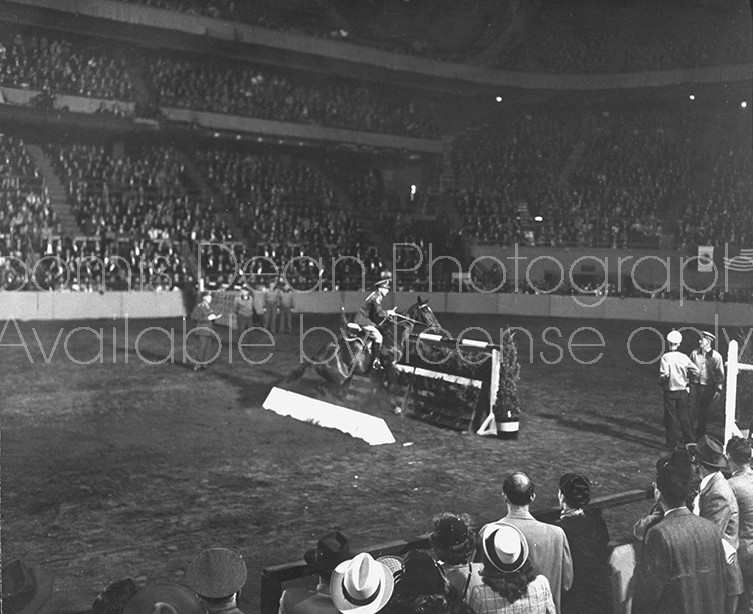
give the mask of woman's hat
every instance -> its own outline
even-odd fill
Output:
[[[304,559],[309,566],[321,574],[331,574],[340,563],[351,558],[349,541],[344,535],[337,531],[333,531],[320,537],[315,548],[308,549],[304,555]]]
[[[170,582],[158,582],[144,587],[132,597],[123,610],[123,614],[204,614],[204,608],[195,593],[186,586]]]
[[[185,578],[185,583],[200,596],[217,599],[232,596],[242,588],[247,578],[247,569],[242,556],[232,550],[221,548],[211,548],[203,551],[191,562],[187,570]]]
[[[15,559],[2,567],[2,611],[6,614],[32,614],[40,609],[51,596],[53,587],[53,578],[51,573],[41,566],[30,566],[20,559]]]
[[[449,513],[444,513],[434,519],[434,530],[430,535],[430,543],[435,550],[446,552],[461,552],[470,551],[474,543],[474,537],[469,529],[469,520],[466,515],[460,516]]]
[[[514,526],[502,522],[485,525],[482,535],[482,545],[485,558],[497,569],[505,573],[511,573],[520,569],[528,558],[529,548],[527,541],[522,533]]]
[[[376,560],[386,566],[391,571],[396,582],[401,579],[403,572],[403,559],[398,556],[392,555],[385,555],[377,558]]]
[[[581,508],[585,506],[590,500],[590,481],[584,476],[573,473],[567,473],[562,475],[559,482],[559,486],[566,503],[572,507]]]
[[[394,580],[392,572],[384,565],[375,560],[367,553],[361,553],[337,566],[332,575],[330,586],[332,600],[335,606],[340,612],[356,614],[374,614],[384,607],[392,595],[394,588]]]
[[[724,454],[724,450],[722,444],[715,438],[705,434],[699,439],[698,443],[691,443],[686,445],[687,449],[694,458],[699,462],[707,466],[715,468],[726,468],[728,464]]]

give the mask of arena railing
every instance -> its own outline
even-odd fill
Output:
[[[283,584],[316,575],[315,571],[302,560],[263,568],[261,573],[260,610],[261,614],[278,614]],[[362,550],[376,557],[390,555],[402,556],[413,550],[430,550],[429,533],[407,540],[399,540],[368,546]],[[603,510],[640,502],[653,498],[654,492],[653,488],[632,490],[593,499],[584,509],[589,510]],[[561,511],[559,507],[552,507],[532,511],[532,515],[542,522],[553,523],[558,519]],[[623,540],[611,543],[612,549],[622,544]]]

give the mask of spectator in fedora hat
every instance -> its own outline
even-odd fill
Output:
[[[123,610],[123,614],[205,614],[204,609],[196,594],[186,586],[170,582],[158,582],[144,587],[135,594],[128,602]]]
[[[646,531],[641,556],[638,560],[634,574],[633,613],[723,614],[724,610],[724,554],[719,532],[712,522],[697,516],[688,509],[685,503],[690,490],[690,482],[686,470],[667,463],[658,469],[654,485],[654,495],[663,510],[663,519]]]
[[[697,465],[701,479],[696,512],[702,517],[712,521],[717,527],[722,535],[725,550],[729,552],[728,558],[732,558],[725,567],[726,605],[725,611],[729,614],[734,614],[739,597],[743,591],[742,574],[737,556],[730,556],[737,551],[739,544],[739,510],[736,498],[732,489],[722,473],[721,469],[727,469],[728,465],[721,442],[709,435],[704,435],[694,444],[688,444],[687,448]]]
[[[333,602],[337,610],[344,614],[375,614],[383,609],[390,599],[394,590],[394,576],[388,567],[377,561],[367,553],[360,553],[353,558],[339,564],[333,572],[330,584],[330,589]]]
[[[451,586],[464,597],[466,592],[471,569],[469,560],[474,551],[475,541],[475,535],[471,528],[471,517],[467,514],[458,515],[446,512],[433,518],[434,530],[429,537],[434,553],[446,576]]]
[[[486,525],[482,530],[480,541],[483,557],[483,563],[474,563],[470,584],[466,600],[476,614],[505,614],[514,612],[521,614],[557,614],[549,582],[545,576],[536,571],[530,558],[528,542],[522,532],[515,526],[501,522]]]
[[[703,330],[700,337],[698,347],[691,352],[690,359],[698,369],[698,374],[691,378],[689,404],[691,421],[695,427],[695,435],[697,439],[705,434],[710,411],[721,396],[723,389],[725,375],[723,358],[720,353],[712,347],[716,339],[712,333]]]
[[[608,561],[609,555],[609,533],[605,522],[599,513],[586,513],[583,508],[589,503],[591,495],[591,484],[587,477],[574,473],[566,473],[560,477],[558,496],[561,508],[560,518],[558,524],[564,531],[570,546],[573,566],[573,582],[570,590],[561,595],[561,614],[609,614],[612,610],[612,600],[610,592],[610,570]]]
[[[670,350],[663,354],[660,360],[659,383],[663,390],[665,435],[667,447],[671,450],[682,447],[693,441],[692,429],[689,412],[688,399],[690,379],[698,375],[698,367],[691,361],[689,357],[678,350],[682,340],[682,334],[676,330],[672,330],[666,335]]]
[[[730,468],[732,474],[728,482],[734,493],[738,504],[739,514],[739,545],[737,553],[743,577],[744,590],[740,599],[739,610],[746,614],[753,614],[753,470],[751,470],[751,441],[734,435],[727,443],[726,448],[727,456]]]
[[[27,565],[22,559],[15,559],[2,567],[2,611],[6,614],[33,614],[41,609],[51,596],[53,587],[53,578],[51,573],[41,566]]]
[[[336,614],[337,610],[334,606],[330,592],[330,582],[333,571],[341,563],[351,558],[349,539],[336,530],[319,537],[316,547],[308,549],[304,554],[304,559],[308,565],[318,573],[319,581],[315,590],[304,588],[295,588],[284,590],[280,601],[279,614]]]
[[[202,551],[190,564],[186,572],[185,581],[188,586],[196,592],[209,614],[244,614],[237,608],[237,601],[240,591],[247,579],[247,569],[242,556],[234,551],[223,548],[213,548]]]
[[[568,540],[562,528],[539,521],[532,516],[529,509],[536,496],[533,482],[524,472],[516,471],[506,476],[502,487],[507,513],[499,522],[513,525],[522,532],[532,553],[532,558],[537,566],[537,570],[547,578],[555,605],[559,612],[561,593],[571,587],[573,575],[572,560]]]

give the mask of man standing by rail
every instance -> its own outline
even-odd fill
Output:
[[[662,356],[660,362],[659,383],[663,390],[665,435],[668,448],[672,451],[694,441],[690,419],[688,401],[690,378],[698,376],[698,367],[692,362],[688,356],[678,351],[679,346],[682,341],[682,335],[678,330],[673,330],[666,335],[670,350]]]
[[[713,349],[712,345],[716,338],[711,332],[703,331],[699,340],[699,346],[691,352],[690,358],[699,370],[698,375],[691,379],[689,403],[691,422],[695,429],[695,438],[699,439],[706,434],[707,423],[711,409],[721,396],[725,376],[723,359],[720,353]]]

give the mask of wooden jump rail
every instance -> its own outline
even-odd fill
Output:
[[[263,568],[261,573],[260,610],[261,614],[277,614],[279,610],[279,603],[283,588],[283,583],[317,574],[302,560],[297,561]],[[429,532],[409,540],[398,540],[369,546],[363,550],[375,557],[387,555],[395,555],[402,556],[411,550],[423,550],[430,549]],[[607,496],[594,498],[585,508],[602,510],[642,501],[653,498],[653,488],[633,490]],[[555,522],[559,518],[560,512],[559,506],[533,511],[532,515],[541,521],[551,523]]]

